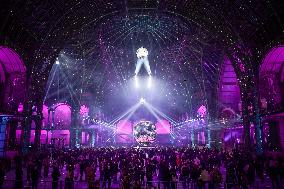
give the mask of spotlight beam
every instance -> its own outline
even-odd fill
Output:
[[[53,96],[57,95],[58,92],[60,93],[61,91],[63,91],[67,89],[68,90],[68,86],[65,86],[59,89],[58,91],[55,91],[54,92],[48,95],[48,98],[52,98]],[[68,98],[67,96],[66,98]],[[46,97],[47,98],[47,97]]]
[[[166,115],[162,112],[158,110],[158,109],[151,105],[152,104],[147,103],[147,105],[153,109],[153,110],[164,118],[168,120],[169,120],[175,124],[178,123],[176,121]]]
[[[160,120],[160,118],[153,110],[150,106],[149,103],[145,102],[144,104],[145,106],[150,112],[157,120]]]
[[[139,85],[138,76],[135,75],[134,77],[135,87],[138,88],[139,88]]]
[[[121,115],[116,118],[109,123],[112,124],[113,124],[127,115],[136,109],[136,107],[139,107],[140,105],[140,103],[136,103],[135,105],[130,108],[128,109],[130,110],[128,110]]]
[[[122,115],[111,121],[109,124],[112,125],[127,115],[128,115],[126,118],[126,120],[130,119],[132,116],[141,105],[142,105],[141,100],[139,100],[141,101],[133,106]],[[114,131],[112,135],[112,137],[114,137],[116,133],[116,132],[115,128]],[[108,141],[110,139],[109,137]]]
[[[152,108],[153,106],[146,102],[145,101],[145,106],[152,114],[158,121],[161,120],[160,118],[155,112]],[[166,129],[167,127],[161,122],[160,122],[162,126],[162,127]],[[174,134],[170,131],[170,135],[175,139],[175,138]]]
[[[139,107],[141,105],[137,106],[137,108],[134,108],[136,109],[132,111],[132,112],[124,119],[129,120]],[[117,129],[113,129],[114,131],[112,135],[113,138],[116,134],[117,132]],[[126,130],[121,130],[123,132]]]
[[[64,73],[66,72],[62,72],[63,77],[65,78],[67,83],[68,91],[70,94],[71,100],[76,104],[75,100],[77,100],[77,101],[81,107],[81,105],[80,102],[75,93],[72,87],[74,86],[70,85],[70,84],[69,80],[66,74]],[[59,73],[61,71],[60,67],[59,69]],[[75,97],[76,99],[74,99]]]
[[[46,92],[46,94],[44,98],[44,102],[43,100],[44,103],[46,99],[48,94],[53,81],[55,76],[55,74],[57,70],[58,66],[57,65],[53,73],[52,78]]]
[[[141,105],[142,104],[138,104],[138,106],[136,106],[134,110],[128,114],[128,116],[124,119],[129,120],[136,111]],[[115,130],[113,136],[115,135],[117,130]],[[123,129],[122,131],[124,131]]]
[[[150,88],[151,88],[152,84],[152,76],[149,76],[148,81],[147,87]]]
[[[133,109],[128,115],[128,116],[124,119],[129,120],[136,111],[141,105],[141,103],[137,103],[133,108]],[[117,129],[114,129],[114,131],[112,135],[113,138],[116,134],[117,130]],[[109,137],[108,141],[110,139]],[[124,131],[123,129],[122,131]]]
[[[141,105],[140,103],[138,106],[136,106],[134,110],[129,114],[128,115],[128,116],[124,119],[129,120],[136,111]]]

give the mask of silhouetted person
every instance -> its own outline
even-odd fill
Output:
[[[164,186],[163,188],[168,189],[170,189],[170,183],[171,177],[169,167],[167,164],[167,162],[163,160],[160,164],[159,172],[159,176],[160,182],[161,180]]]
[[[32,189],[37,189],[39,177],[40,177],[38,168],[39,167],[36,166],[32,167],[31,172],[32,187]]]
[[[58,188],[58,184],[59,178],[61,174],[60,173],[59,168],[60,167],[57,166],[53,167],[52,176],[52,189],[57,189]]]
[[[108,189],[110,188],[111,184],[111,168],[109,163],[108,163],[104,165],[103,170],[103,183],[102,188],[105,188],[106,186],[106,182],[108,186]]]
[[[2,189],[2,186],[4,182],[5,172],[5,168],[3,162],[3,160],[1,160],[0,165],[0,189]]]
[[[183,183],[182,181],[183,187],[184,189],[187,188],[188,178],[189,180],[189,175],[190,171],[189,168],[187,164],[183,164],[183,166],[181,168],[180,180],[183,181]]]
[[[15,159],[15,168],[16,166],[15,170],[16,168],[15,173],[15,180],[16,178],[15,184],[15,188],[18,189],[23,187],[23,175],[22,162],[22,158],[20,156],[16,156]]]
[[[48,177],[49,169],[49,162],[50,164],[49,160],[50,161],[49,157],[47,157],[43,160],[44,174],[44,178],[47,178]]]

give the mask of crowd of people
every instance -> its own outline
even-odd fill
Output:
[[[119,183],[120,188],[155,188],[159,183],[159,187],[167,189],[173,189],[177,188],[177,182],[181,183],[183,188],[205,188],[213,189],[218,188],[223,184],[227,189],[236,188],[245,188],[254,187],[256,177],[263,181],[265,173],[269,175],[273,188],[281,189],[284,179],[284,163],[283,158],[276,158],[272,156],[259,156],[244,150],[232,150],[228,151],[204,148],[203,149],[193,148],[161,147],[151,148],[110,148],[56,149],[31,152],[24,156],[16,156],[13,161],[15,173],[15,188],[23,188],[23,183],[27,182],[31,183],[31,189],[37,189],[40,178],[48,178],[52,179],[52,189],[57,189],[60,180],[64,180],[64,188],[69,189],[74,189],[74,182],[80,181],[88,183],[89,189],[106,188],[110,188],[112,183]],[[8,160],[2,160],[0,163],[0,185],[3,185],[5,173],[12,167]],[[63,168],[67,169],[63,176]],[[26,170],[26,174],[22,173]],[[27,175],[25,179],[23,175]]]

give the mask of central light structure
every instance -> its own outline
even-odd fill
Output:
[[[153,143],[156,139],[157,134],[156,132],[156,128],[155,124],[154,124],[150,121],[141,121],[136,124],[135,125],[133,129],[134,130],[133,134],[135,139],[140,145],[147,146]]]
[[[138,49],[136,53],[137,54],[137,58],[144,58],[148,56],[148,50],[146,48],[142,47]]]
[[[57,57],[55,63],[57,65],[61,64],[60,63],[58,59]]]
[[[140,104],[143,104],[147,101],[143,98],[140,99]]]
[[[144,65],[144,66],[147,71],[148,75],[151,75],[150,62],[149,64],[148,55],[149,53],[147,49],[143,47],[139,48],[136,52],[137,57],[137,61],[135,71],[135,76],[137,76],[140,70],[142,65]]]

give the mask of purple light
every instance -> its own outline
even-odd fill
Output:
[[[71,110],[69,106],[65,104],[59,103],[59,106],[56,108],[54,116],[55,116],[55,127],[68,128],[70,127],[71,123]]]
[[[80,116],[83,117],[87,117],[89,113],[89,109],[86,105],[82,105],[80,108]]]
[[[198,116],[202,117],[200,118],[206,117],[206,114],[207,110],[205,106],[203,105],[201,105],[198,110],[197,112]]]
[[[18,113],[22,113],[24,108],[22,103],[20,103],[18,107]]]
[[[6,73],[10,73],[17,72],[24,73],[26,72],[26,68],[24,64],[24,63],[20,57],[16,52],[11,49],[6,47],[0,46],[0,61],[2,65],[3,66],[4,66]]]
[[[237,112],[239,108],[238,105],[240,101],[240,89],[238,83],[237,77],[233,66],[231,61],[227,58],[229,57],[224,57],[224,59],[222,71],[220,77],[219,100],[221,105],[222,103],[222,108],[230,108]],[[244,69],[244,66],[241,62],[239,66],[241,70]]]
[[[169,134],[170,132],[170,122],[167,120],[158,120],[158,122],[156,124],[156,128],[157,134]]]
[[[132,123],[130,121],[126,120],[121,120],[117,123],[116,132],[118,134],[132,134]]]

